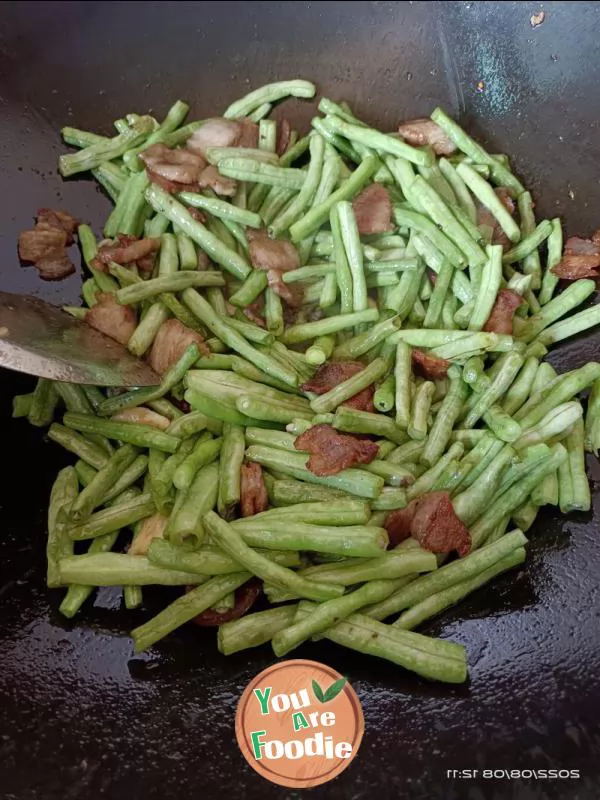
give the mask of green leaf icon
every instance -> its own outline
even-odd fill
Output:
[[[324,693],[324,697],[322,702],[326,703],[334,699],[343,689],[346,683],[346,678],[342,677],[334,682]]]
[[[325,702],[324,694],[320,686],[314,678],[312,681],[312,686],[313,692],[315,696],[321,703]]]

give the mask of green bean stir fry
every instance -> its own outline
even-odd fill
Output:
[[[307,136],[269,118],[273,105],[286,98],[313,98],[317,89],[304,79],[266,85],[229,106],[222,118],[184,123],[189,106],[177,100],[162,122],[133,113],[116,122],[112,138],[65,127],[62,138],[76,150],[58,160],[63,176],[91,171],[114,203],[100,242],[85,223],[76,230],[86,269],[82,307],[66,309],[148,359],[162,379],[158,387],[122,391],[39,380],[31,394],[14,397],[14,417],[25,417],[78,459],[60,471],[52,489],[48,515],[47,586],[67,590],[59,610],[71,618],[99,586],[122,586],[127,609],[142,607],[145,585],[180,586],[173,602],[131,631],[136,651],[148,648],[188,621],[218,626],[217,645],[224,655],[270,642],[277,657],[291,652],[304,641],[324,638],[395,663],[426,678],[457,683],[468,678],[465,647],[412,631],[504,572],[525,562],[526,532],[542,506],[555,505],[564,513],[591,509],[584,454],[600,448],[600,363],[590,363],[560,375],[544,359],[550,345],[599,324],[600,304],[581,307],[596,289],[588,271],[556,294],[564,254],[560,220],[535,220],[531,196],[512,172],[507,156],[488,153],[440,109],[391,133],[380,132],[353,114],[348,105],[323,98]],[[443,541],[447,525],[437,515],[416,524],[425,499],[442,496],[463,543]],[[261,590],[272,607],[249,610]],[[409,526],[398,536],[397,520]]]

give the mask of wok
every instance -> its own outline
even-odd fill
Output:
[[[39,283],[34,269],[18,268],[14,242],[39,206],[65,207],[99,229],[110,205],[89,180],[61,181],[55,167],[64,123],[105,132],[111,121],[130,111],[163,113],[178,96],[190,101],[194,118],[214,114],[249,89],[274,79],[302,76],[316,81],[321,92],[350,102],[359,115],[390,129],[398,119],[427,114],[440,103],[495,152],[506,152],[536,197],[538,215],[562,215],[571,234],[588,233],[598,227],[600,184],[598,179],[600,86],[599,5],[595,3],[544,3],[545,22],[534,29],[529,20],[539,5],[519,2],[318,2],[170,3],[34,2],[2,3],[0,25],[0,140],[2,289],[69,303],[78,300],[79,275],[57,285]],[[145,610],[124,612],[117,591],[103,591],[70,623],[58,616],[59,594],[44,586],[45,509],[52,478],[67,458],[23,421],[10,421],[10,397],[30,384],[24,377],[3,371],[1,398],[3,464],[0,491],[0,796],[13,799],[178,797],[279,798],[296,795],[263,781],[244,762],[234,739],[234,708],[247,681],[275,659],[267,647],[226,658],[216,652],[213,631],[186,627],[146,654],[135,656],[126,633],[165,599],[148,591]],[[322,643],[301,648],[297,656],[319,659],[346,674],[362,699],[367,729],[359,755],[337,780],[312,791],[313,797],[476,798],[597,798],[599,789],[600,637],[598,626],[600,547],[596,493],[593,513],[561,520],[551,511],[538,516],[525,568],[501,578],[426,628],[468,645],[471,681],[461,688],[431,685],[393,666]],[[476,769],[580,769],[581,780],[447,779],[447,770]],[[574,367],[597,355],[598,339],[591,335],[559,350],[552,358],[559,369]],[[289,103],[285,113],[298,125],[309,121],[314,107]],[[591,480],[600,480],[600,468],[590,459]]]

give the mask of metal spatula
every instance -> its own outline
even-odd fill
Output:
[[[0,292],[0,366],[37,376],[55,380],[96,385],[121,387],[152,386],[160,383],[160,378],[147,364],[133,356],[120,344],[58,308],[42,300],[29,296]]]

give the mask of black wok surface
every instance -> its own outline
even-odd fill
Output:
[[[321,92],[350,102],[360,115],[384,127],[442,105],[494,150],[507,152],[537,199],[538,215],[563,215],[569,232],[586,234],[598,227],[600,70],[597,3],[378,2],[64,3],[0,3],[0,246],[3,290],[30,292],[57,302],[78,300],[79,276],[57,285],[40,283],[35,270],[18,268],[15,240],[40,206],[64,207],[99,228],[109,209],[108,202],[87,179],[62,182],[56,172],[60,127],[66,123],[106,133],[112,120],[130,111],[163,113],[177,96],[191,102],[193,116],[213,115],[246,90],[273,79],[303,77],[315,80]],[[66,798],[281,798],[299,795],[268,784],[246,765],[234,740],[234,709],[247,680],[274,660],[267,647],[225,659],[216,650],[214,631],[185,628],[143,655],[135,656],[126,632],[166,602],[164,594],[145,591],[145,609],[126,613],[116,591],[102,590],[71,623],[58,616],[59,593],[44,587],[45,508],[52,479],[67,458],[24,421],[10,421],[10,397],[29,385],[27,379],[3,371],[0,397],[3,462],[0,485],[0,797],[9,800],[62,800]],[[526,567],[501,579],[428,626],[427,631],[464,643],[470,652],[470,683],[460,688],[431,685],[392,666],[324,644],[304,646],[296,654],[325,662],[348,676],[363,703],[367,728],[359,755],[338,780],[310,792],[316,798],[574,798],[596,800],[600,791],[600,701],[596,687],[600,678],[598,493],[591,513],[561,520],[551,512],[538,515]],[[446,779],[447,769],[551,769],[580,769],[581,780]],[[559,351],[552,360],[563,371],[596,356],[598,338],[586,337]],[[312,106],[288,103],[285,114],[298,124],[310,120]],[[533,30],[529,16],[544,7],[545,23]],[[595,488],[600,466],[592,458],[588,466]]]

